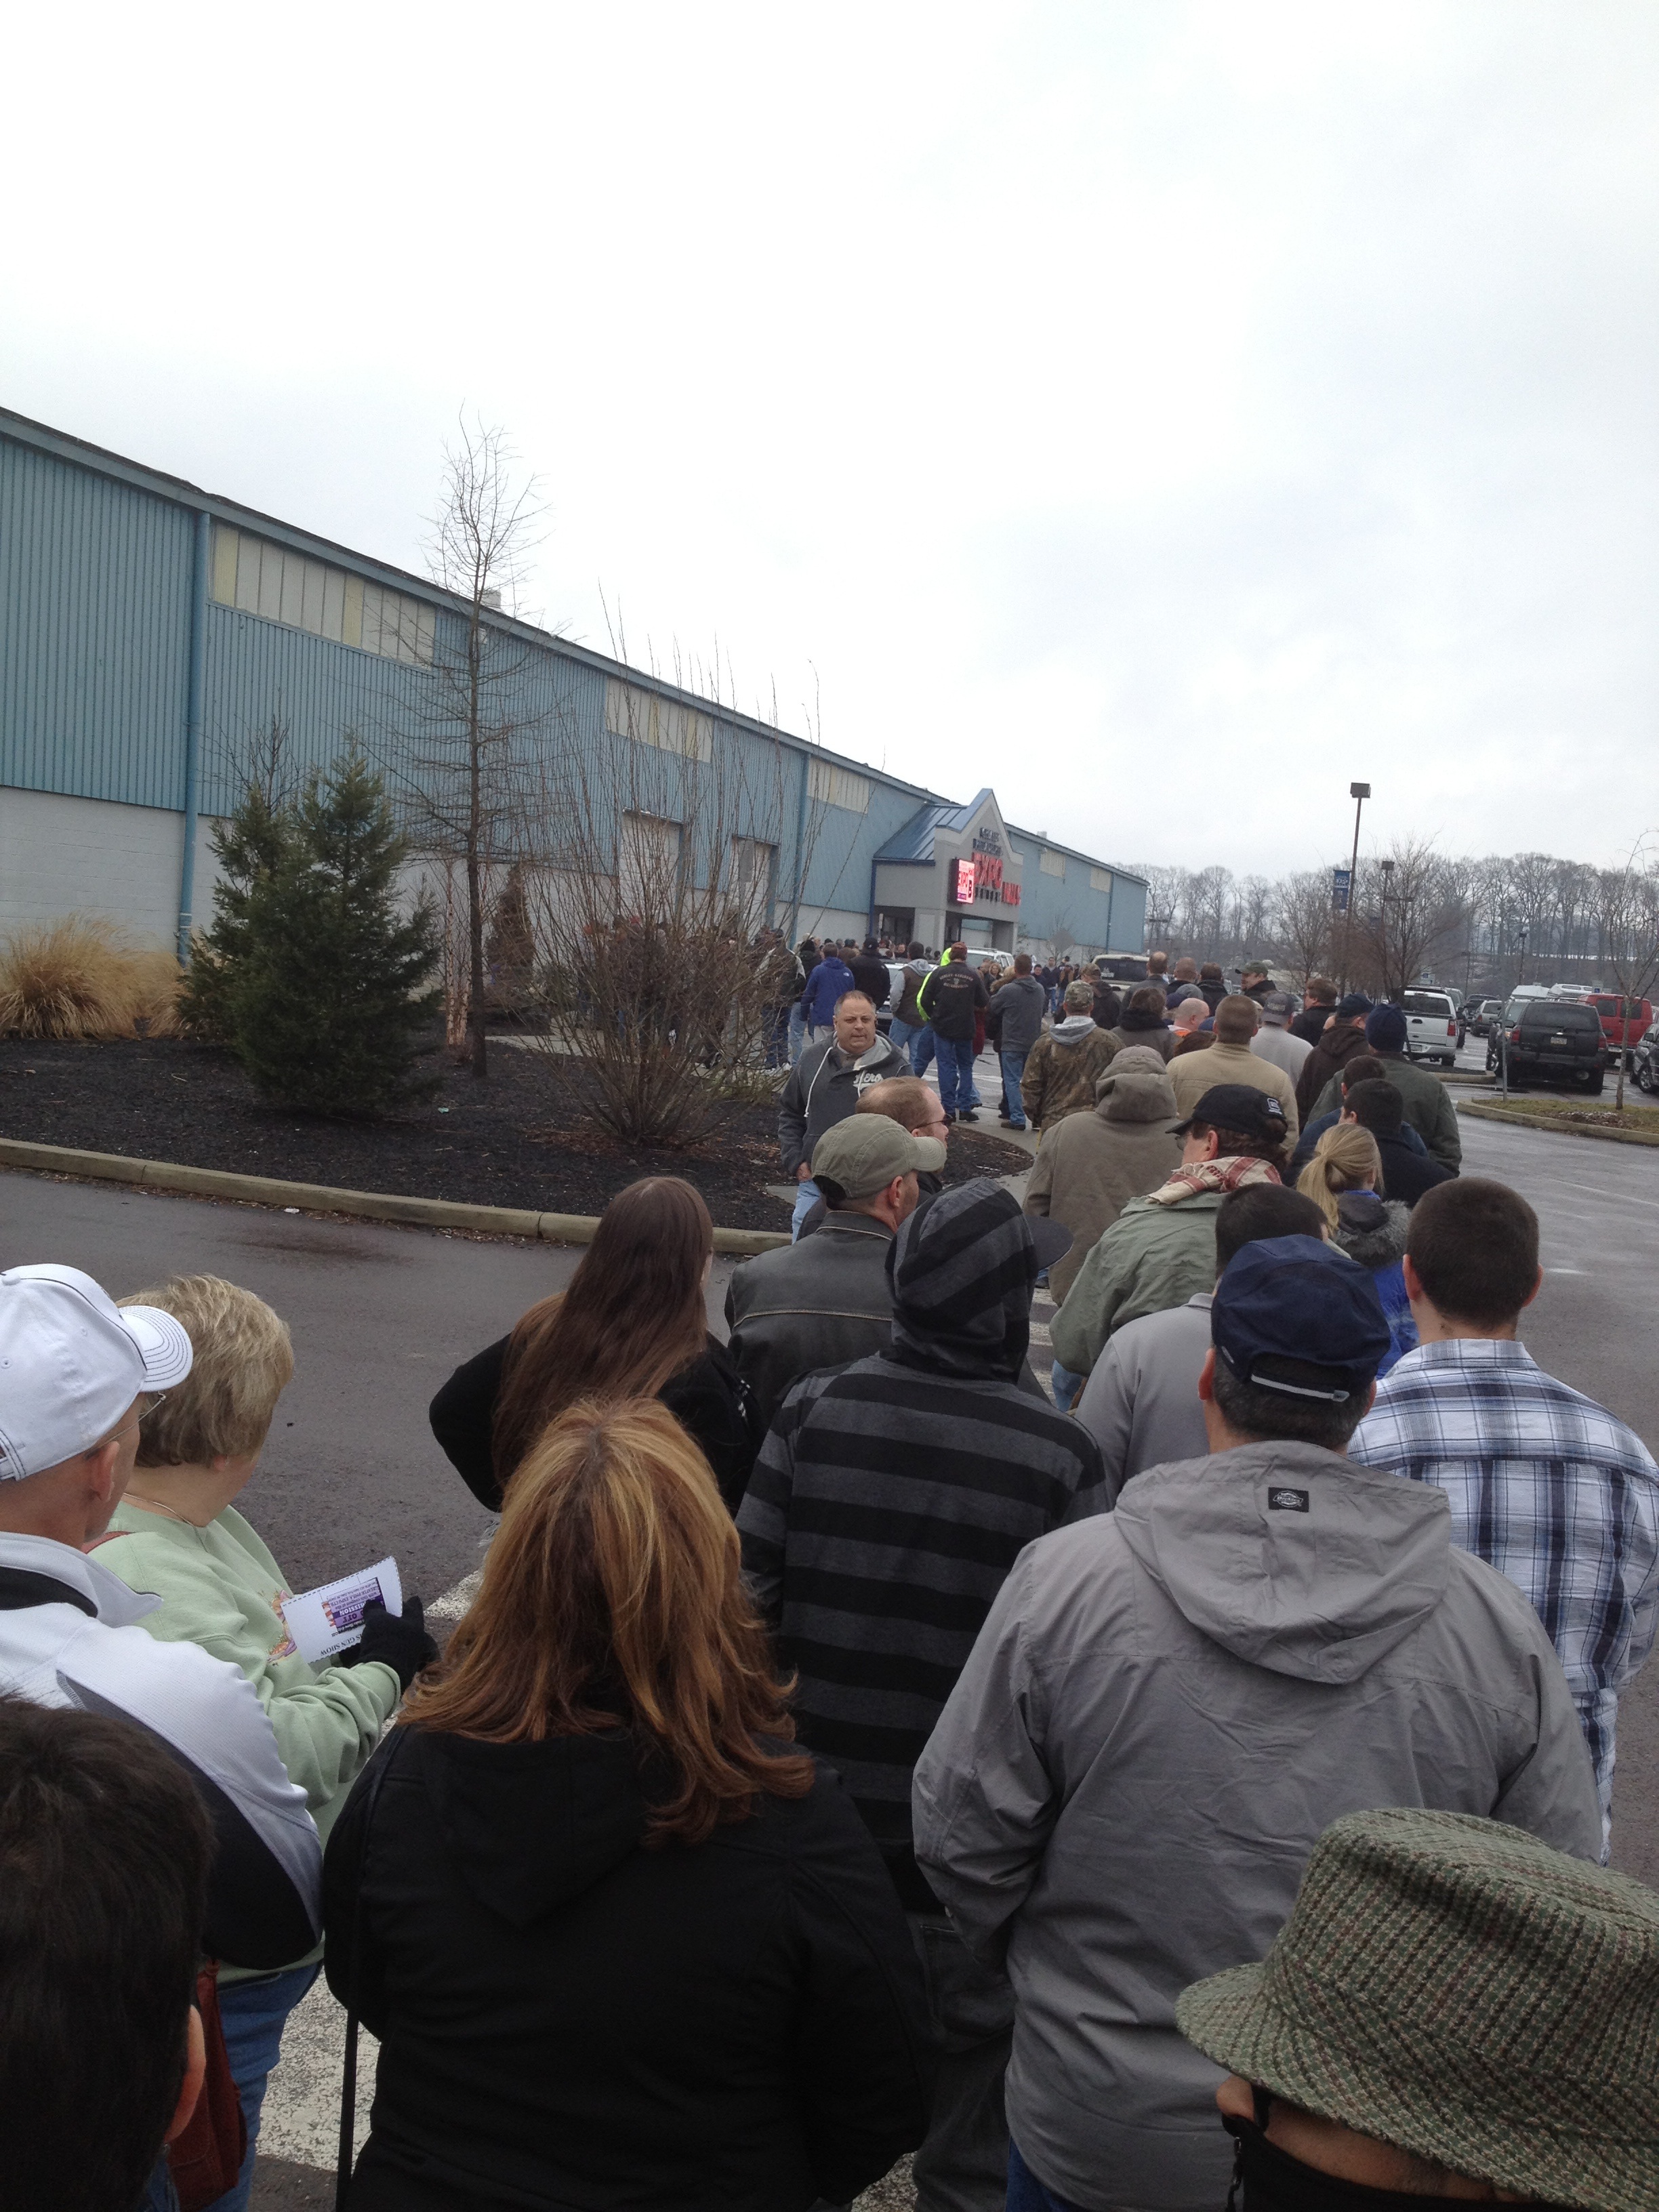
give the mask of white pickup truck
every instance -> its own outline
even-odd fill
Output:
[[[1458,1039],[1456,1006],[1449,995],[1437,991],[1413,989],[1404,992],[1401,1002],[1407,1024],[1407,1054],[1410,1058],[1435,1060],[1448,1069],[1455,1066]]]

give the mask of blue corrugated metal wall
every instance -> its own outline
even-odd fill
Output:
[[[0,435],[0,785],[175,811],[184,807],[193,516],[187,486],[155,491]],[[251,746],[276,717],[288,731],[294,768],[323,766],[354,732],[376,763],[392,767],[440,740],[446,692],[437,672],[214,603],[208,607],[201,809],[222,815],[234,803]],[[708,714],[717,728],[714,762],[700,766],[605,733],[605,672],[574,653],[510,636],[497,649],[513,668],[503,709],[549,747],[576,745],[617,801],[683,819],[675,785],[689,776],[717,799],[725,831],[775,846],[778,918],[787,919],[802,862],[797,838],[804,757],[796,746]],[[805,811],[803,907],[863,912],[870,897],[872,857],[923,804],[923,796],[861,769],[870,789],[866,812],[810,799]],[[1041,939],[1060,910],[1083,942],[1105,943],[1107,898],[1083,879],[1060,884],[1041,875],[1028,866],[1022,933]],[[1145,888],[1119,877],[1111,901],[1112,948],[1139,944]],[[437,659],[459,655],[465,634],[460,617],[438,611]],[[341,550],[318,544],[317,556],[339,563]]]
[[[0,440],[0,784],[177,810],[184,801],[183,737],[186,699],[192,518],[185,509],[5,440]]]

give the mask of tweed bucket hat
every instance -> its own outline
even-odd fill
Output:
[[[1176,2004],[1182,2033],[1216,2063],[1310,2112],[1523,2196],[1595,2212],[1655,2212],[1659,2186],[1659,1896],[1629,1879],[1557,1852],[1521,1830],[1469,1815],[1388,1808],[1350,1815],[1332,1825],[1313,1850],[1291,1915],[1263,1963],[1231,1969],[1188,1988]]]

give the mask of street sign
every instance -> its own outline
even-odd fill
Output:
[[[1338,914],[1346,914],[1349,906],[1352,881],[1352,871],[1339,867],[1333,870],[1333,912]]]

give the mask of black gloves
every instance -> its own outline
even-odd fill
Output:
[[[341,1655],[337,1663],[346,1666],[379,1661],[392,1667],[397,1674],[401,1689],[406,1691],[418,1671],[438,1656],[437,1645],[424,1626],[423,1603],[417,1595],[406,1599],[400,1617],[392,1617],[380,1601],[373,1601],[365,1607],[362,1638],[355,1648]]]

